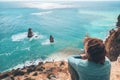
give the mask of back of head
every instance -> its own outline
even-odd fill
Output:
[[[105,58],[106,52],[105,47],[102,40],[100,39],[94,38],[92,38],[88,40],[87,43],[87,50],[88,56],[88,60],[96,63],[104,64],[105,60]]]

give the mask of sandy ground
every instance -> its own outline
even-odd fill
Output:
[[[120,61],[116,61],[111,63],[112,64],[111,71],[110,80],[120,80]]]

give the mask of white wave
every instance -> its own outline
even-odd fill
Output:
[[[15,18],[21,18],[23,16],[21,15],[20,15]]]
[[[43,15],[48,14],[53,12],[51,11],[46,11],[48,12],[43,12],[35,13],[31,13],[31,15]]]
[[[12,35],[11,39],[13,40],[11,41],[20,41],[26,38],[27,38],[27,32],[22,32],[24,33],[20,33],[18,34]]]
[[[8,56],[12,54],[12,53],[7,52],[7,53],[0,54],[0,56],[4,55]]]
[[[99,11],[95,11],[83,10],[79,10],[79,13],[84,14],[94,15],[97,16],[95,15],[100,16],[106,16],[104,17],[108,16],[105,14],[108,14],[108,12],[104,12],[104,13],[101,11],[97,12]],[[109,13],[109,15],[110,15],[110,14]]]
[[[25,50],[30,51],[30,47],[27,47],[20,50]]]
[[[27,38],[27,32],[22,32],[24,33],[20,33],[18,34],[12,35],[11,39],[13,40],[11,41],[21,41]],[[30,37],[30,41],[34,39],[41,39],[45,37],[37,32],[34,32],[34,35],[31,39]]]
[[[4,71],[4,72],[9,71],[13,69],[22,68],[25,66],[36,65],[40,62],[45,62],[41,59],[38,59],[34,61],[27,61],[17,65]]]
[[[103,17],[104,20],[110,20],[114,21],[115,20],[117,16],[115,16],[120,14],[117,12],[115,14],[114,10],[113,12],[103,11],[105,12],[101,11],[95,11],[83,10],[79,10],[78,13],[82,14],[86,14],[91,15]]]
[[[28,40],[31,41],[34,39],[43,39],[45,37],[37,32],[34,32],[34,36]]]
[[[40,62],[46,63],[44,62],[48,61],[52,62],[53,61],[63,61],[63,60],[67,61],[68,56],[73,55],[78,55],[82,53],[84,53],[83,49],[70,48],[66,48],[64,49],[63,49],[55,53],[53,53],[45,60],[39,59],[32,61],[26,61],[11,68],[5,71],[5,72],[13,69],[22,68],[25,66],[36,65]]]
[[[54,61],[52,60],[56,61],[60,61],[64,60],[67,61],[67,58],[71,55],[78,55],[84,53],[84,50],[82,49],[70,48],[66,48],[64,49],[63,49],[50,55],[49,58],[46,59],[46,61]]]
[[[25,8],[26,7],[33,8],[46,9],[52,9],[65,8],[71,8],[76,7],[74,5],[70,5],[69,3],[69,5],[67,4],[53,3],[39,2],[30,2],[28,3],[24,3]]]
[[[48,38],[46,41],[45,39],[45,41],[40,44],[42,45],[50,45],[51,44]]]

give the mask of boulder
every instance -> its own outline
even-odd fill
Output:
[[[42,71],[46,68],[42,66],[38,66],[36,69],[36,71]]]
[[[28,74],[34,71],[35,71],[36,67],[35,65],[33,65],[25,67],[27,68],[27,72]]]
[[[8,77],[10,75],[7,73],[1,73],[0,75],[0,79],[2,79]]]
[[[33,76],[37,76],[38,74],[39,73],[35,72],[34,71]]]
[[[8,77],[5,78],[1,80],[14,80],[14,78]]]
[[[26,73],[18,69],[13,71],[12,72],[13,76],[21,76],[25,74]]]
[[[120,54],[120,28],[118,28],[118,29],[109,35],[105,42],[106,50],[107,50],[107,54],[108,58],[112,61],[116,61],[118,57]]]
[[[52,73],[50,74],[48,74],[47,78],[51,80],[55,80],[56,76]]]
[[[38,64],[39,66],[43,65],[43,62],[39,62]]]
[[[28,36],[27,34],[28,38],[34,37],[33,36],[32,28],[29,28],[28,31]]]
[[[64,61],[61,61],[60,66],[65,65]]]
[[[33,79],[29,77],[30,78],[26,78],[23,80],[36,80],[34,79]]]
[[[120,27],[120,14],[117,19],[118,20],[116,24],[117,27]]]
[[[27,71],[28,74],[36,70],[33,68],[28,68]]]
[[[53,43],[54,42],[54,38],[51,34],[49,39],[50,41],[50,43]]]
[[[120,14],[117,19],[118,21],[119,23],[120,21]]]
[[[118,27],[120,27],[120,22],[117,22],[116,25]]]

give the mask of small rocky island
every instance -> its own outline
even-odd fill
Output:
[[[29,38],[33,37],[33,35],[32,28],[30,28],[28,29],[28,33],[27,37]]]

